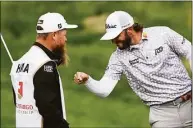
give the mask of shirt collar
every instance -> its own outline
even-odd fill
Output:
[[[142,40],[148,40],[148,37],[147,32],[143,31],[142,34]]]
[[[41,44],[37,42],[36,41],[33,45],[37,46],[43,50],[48,56],[49,58],[55,62],[56,62],[57,65],[60,65],[61,64],[61,60],[60,57],[55,54],[51,51]]]
[[[139,43],[140,44],[130,46],[130,51],[134,49],[139,49],[140,47],[140,45],[142,42],[143,44],[145,40],[148,40],[148,36],[146,31],[145,33],[144,29],[142,33],[142,38]]]

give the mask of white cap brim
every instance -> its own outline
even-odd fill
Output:
[[[77,28],[79,26],[77,25],[68,24],[63,27],[67,29],[73,28]]]
[[[122,31],[123,30],[116,30],[118,31],[113,31],[105,33],[105,35],[99,40],[111,40],[117,37]]]

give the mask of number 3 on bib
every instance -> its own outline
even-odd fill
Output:
[[[21,99],[23,96],[23,82],[19,82],[18,94],[18,98]]]

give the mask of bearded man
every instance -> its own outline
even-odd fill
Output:
[[[94,79],[86,73],[82,72],[77,72],[74,76],[75,83],[80,84],[85,84],[90,91],[101,97],[107,97],[112,91],[121,78],[122,74],[126,76],[129,84],[132,89],[146,105],[150,107],[149,120],[151,127],[156,128],[164,128],[168,127],[177,128],[192,128],[192,120],[191,116],[192,108],[191,102],[192,94],[192,80],[189,75],[180,58],[184,57],[188,60],[191,68],[191,43],[184,37],[168,27],[164,26],[157,26],[146,28],[139,24],[134,22],[133,17],[125,11],[115,11],[108,16],[106,20],[106,33],[100,40],[112,40],[110,41],[118,47],[112,54],[105,72],[103,76],[99,81]],[[129,119],[128,121],[128,127],[129,125]]]
[[[67,128],[70,126],[66,120],[66,116],[64,98],[63,89],[61,81],[60,76],[57,70],[57,66],[62,65],[67,65],[69,60],[66,49],[67,35],[67,28],[77,28],[77,25],[72,25],[68,24],[62,15],[58,13],[50,13],[50,12],[41,16],[38,20],[36,28],[37,33],[37,37],[35,42],[28,52],[24,55],[18,60],[13,62],[11,73],[10,72],[14,92],[14,96],[16,108],[16,127],[32,127],[55,128]]]

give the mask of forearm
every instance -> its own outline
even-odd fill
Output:
[[[102,97],[107,97],[112,91],[116,85],[118,81],[119,80],[114,80],[107,77],[103,77],[100,81],[97,81],[92,78],[89,76],[89,78],[85,84],[88,89],[93,93],[94,93],[99,96]]]

